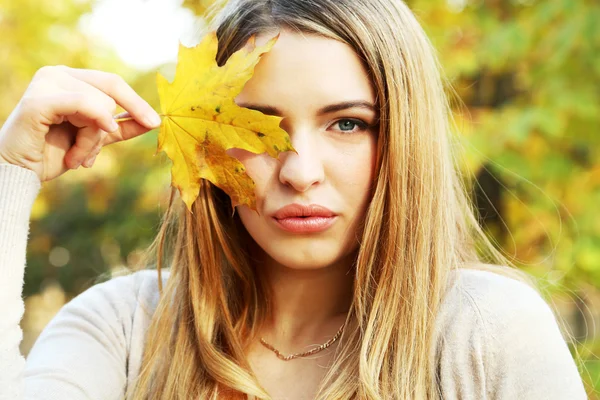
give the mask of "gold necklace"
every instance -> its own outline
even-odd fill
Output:
[[[268,343],[261,337],[260,342],[267,348],[275,353],[280,360],[286,361],[297,358],[301,357],[305,357],[314,354],[323,350],[327,348],[333,344],[341,335],[345,324],[344,322],[337,332],[331,339],[324,343],[309,350],[304,352],[285,355]]]

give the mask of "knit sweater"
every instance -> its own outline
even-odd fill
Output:
[[[41,184],[36,174],[30,170],[9,164],[0,165],[0,399],[21,400],[79,400],[87,399],[110,400],[122,399],[126,388],[139,373],[145,335],[153,312],[159,300],[157,270],[143,270],[94,285],[65,304],[42,332],[25,360],[18,349],[23,335],[19,323],[24,313],[23,288],[30,213]],[[444,399],[536,399],[564,399],[575,400],[587,398],[579,372],[553,314],[545,300],[526,284],[492,272],[463,269],[453,272],[458,278],[445,296],[435,321],[435,364],[438,384]],[[163,276],[164,284],[169,275],[166,270]]]

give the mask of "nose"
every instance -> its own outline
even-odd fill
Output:
[[[281,153],[279,158],[281,162],[279,177],[281,183],[289,186],[299,192],[305,192],[313,186],[322,182],[325,177],[323,163],[323,159],[318,145],[313,135],[307,132],[298,132],[289,135],[293,145],[298,153],[290,152]]]

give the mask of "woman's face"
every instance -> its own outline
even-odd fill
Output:
[[[245,206],[238,206],[239,215],[244,226],[267,257],[284,266],[296,269],[314,269],[324,267],[339,261],[356,249],[359,232],[370,198],[374,176],[378,116],[375,104],[375,94],[365,69],[351,47],[343,43],[323,37],[281,30],[281,35],[271,50],[263,55],[252,77],[235,100],[238,105],[259,110],[266,114],[284,117],[280,125],[289,135],[297,154],[292,152],[281,153],[278,160],[263,153],[258,155],[239,149],[229,150],[230,154],[239,159],[256,185],[257,213]],[[283,208],[290,205],[313,206],[313,216],[302,215],[302,207],[291,208],[288,213]],[[263,44],[275,34],[263,34],[256,38],[257,44]],[[354,103],[354,107],[338,107],[341,103]]]

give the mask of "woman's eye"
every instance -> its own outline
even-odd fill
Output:
[[[364,130],[368,128],[368,124],[363,121],[359,120],[351,119],[341,119],[334,124],[336,124],[340,127],[340,131],[343,132],[351,132],[349,133],[355,132],[354,128],[358,125],[359,131]]]

